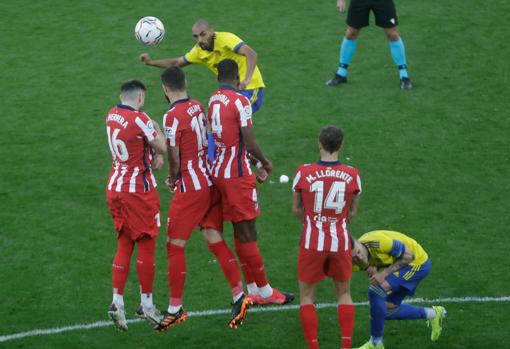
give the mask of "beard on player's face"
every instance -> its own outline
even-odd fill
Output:
[[[215,36],[214,34],[209,37],[209,39],[205,42],[200,42],[199,45],[202,49],[210,51],[212,51],[214,47],[214,42]]]

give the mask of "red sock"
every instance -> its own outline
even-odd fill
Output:
[[[229,247],[223,239],[222,241],[212,244],[208,244],[210,251],[215,255],[226,278],[232,289],[233,296],[237,295],[241,292],[243,292],[243,287],[240,272],[235,258],[233,253]]]
[[[340,304],[337,311],[338,319],[339,326],[341,334],[341,349],[351,349],[352,343],[352,339],[354,323],[354,304]]]
[[[236,244],[236,251],[238,255],[241,262],[244,260],[249,267],[249,271],[258,287],[262,287],[268,284],[267,278],[266,278],[264,265],[263,260],[258,248],[257,241],[252,241],[254,242],[242,243],[240,242]],[[249,284],[248,280],[244,280]]]
[[[155,270],[155,259],[154,255],[155,245],[155,240],[149,236],[145,236],[145,237],[137,241],[138,247],[137,266],[137,270],[138,274],[141,293],[152,293],[153,287],[154,278]]]
[[[125,285],[129,274],[130,260],[134,245],[134,242],[125,234],[121,234],[118,239],[118,244],[116,254],[113,261],[112,272],[112,286],[114,290],[114,293],[123,294]]]
[[[244,257],[239,254],[239,245],[242,243],[237,239],[235,239],[235,249],[239,259],[240,265],[245,281],[246,284],[250,284],[255,282],[255,280],[251,272],[247,261]]]
[[[318,320],[315,307],[313,304],[300,305],[300,316],[301,324],[306,342],[307,342],[309,349],[318,349],[319,345],[317,336],[318,330]]]
[[[186,276],[186,259],[185,252],[184,248],[171,243],[167,243],[168,261],[168,285],[170,293],[170,306],[177,306],[182,304],[182,299]]]

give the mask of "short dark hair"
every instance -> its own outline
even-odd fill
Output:
[[[185,74],[183,70],[180,67],[174,66],[164,70],[161,76],[161,80],[163,84],[168,88],[173,91],[183,91],[186,89]]]
[[[333,153],[339,150],[342,144],[344,135],[342,129],[335,126],[330,125],[322,128],[319,136],[319,140],[324,150],[328,151],[329,153]]]
[[[131,92],[137,90],[147,91],[145,86],[141,81],[137,80],[126,80],[128,81],[124,81],[121,86],[121,93],[127,92]]]
[[[217,64],[218,76],[218,81],[221,82],[228,82],[235,81],[238,77],[239,75],[237,62],[231,59],[224,59]]]

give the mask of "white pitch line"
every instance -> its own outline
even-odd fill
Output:
[[[69,331],[85,330],[95,328],[112,326],[111,321],[99,321],[93,323],[53,328],[49,329],[38,329],[26,332],[23,332],[0,336],[0,342],[4,342],[12,340],[41,335],[47,335],[56,334]],[[415,298],[407,300],[408,303],[428,304],[441,303],[454,303],[497,302],[510,302],[510,296],[502,296],[500,297],[481,297],[439,298],[433,299]],[[286,305],[282,306],[278,306],[256,307],[251,309],[249,313],[294,310],[299,309],[299,305]],[[219,309],[215,310],[195,311],[188,312],[188,316],[195,317],[229,314],[231,313],[231,309]],[[337,303],[318,303],[315,308],[328,308],[337,307]],[[136,323],[144,321],[140,319],[128,319],[127,323]],[[355,302],[354,305],[359,306],[367,306],[369,302]]]

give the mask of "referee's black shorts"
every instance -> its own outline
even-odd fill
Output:
[[[359,29],[369,25],[369,16],[371,10],[374,13],[376,25],[383,28],[391,28],[398,25],[396,10],[393,0],[351,0],[349,5],[347,17],[347,25],[354,28]]]

